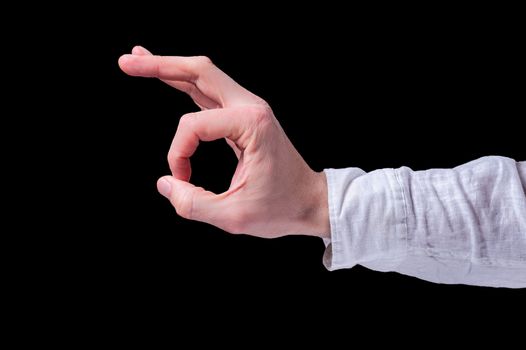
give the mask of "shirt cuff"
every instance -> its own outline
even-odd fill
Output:
[[[328,189],[328,203],[331,234],[330,239],[323,239],[326,246],[323,262],[327,269],[332,270],[352,267],[357,264],[364,264],[379,270],[388,271],[393,270],[395,266],[407,252],[407,232],[404,193],[393,169],[376,170],[368,174],[357,168],[347,168],[345,169],[325,169]]]

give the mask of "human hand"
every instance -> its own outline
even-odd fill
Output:
[[[142,47],[135,47],[131,54],[120,56],[119,63],[121,69],[130,76],[155,77],[188,94],[202,110],[182,116],[168,154],[168,160],[172,175],[160,178],[157,184],[159,192],[170,200],[179,215],[185,218],[209,223],[231,233],[242,233],[269,238],[292,234],[301,234],[328,237],[330,232],[328,215],[327,186],[324,173],[311,170],[289,140],[266,102],[242,87],[219,69],[206,57],[155,56]],[[224,137],[238,157],[238,164],[228,190],[220,194],[215,194],[189,183],[191,172],[190,158],[195,151],[200,141],[211,141]]]

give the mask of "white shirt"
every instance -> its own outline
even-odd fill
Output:
[[[338,169],[326,169],[328,192],[331,238],[325,241],[327,247],[324,258],[325,266],[330,270],[349,268],[357,264],[379,271],[394,271],[433,282],[453,284],[459,283],[486,286],[520,288],[526,286],[526,162],[519,162],[503,157],[485,157],[452,169],[436,169],[424,171],[413,171],[407,167],[378,170],[368,173],[356,168]]]

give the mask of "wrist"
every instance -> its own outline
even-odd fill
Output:
[[[330,238],[330,228],[328,202],[328,188],[325,173],[323,172],[313,172],[312,182],[307,190],[309,193],[309,200],[306,200],[304,212],[308,215],[305,215],[305,228],[304,233],[307,235],[315,236],[323,238]]]

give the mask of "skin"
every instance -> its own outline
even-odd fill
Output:
[[[173,175],[161,177],[156,185],[160,193],[169,199],[179,215],[185,218],[209,223],[231,233],[242,233],[267,238],[298,234],[326,237],[330,236],[326,179],[323,172],[315,172],[308,166],[287,137],[268,104],[262,99],[242,87],[218,68],[206,57],[157,56],[136,45],[131,53],[120,57],[119,66],[127,75],[158,78],[169,85],[188,94],[200,108],[201,112],[191,113],[182,116],[168,154],[168,162]],[[227,192],[216,194],[193,185],[189,182],[191,174],[190,158],[197,148],[200,141],[211,141],[224,137],[238,157],[238,164]]]

